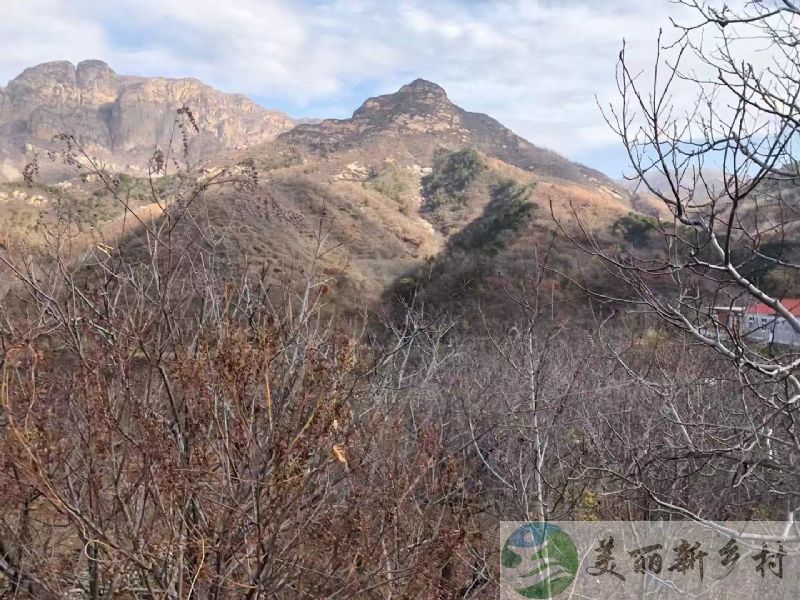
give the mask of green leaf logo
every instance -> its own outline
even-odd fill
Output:
[[[577,549],[572,539],[558,526],[547,523],[527,523],[512,533],[504,545],[501,556],[501,563],[504,568],[503,579],[523,598],[547,599],[552,598],[565,590],[574,580],[578,569],[579,561]]]

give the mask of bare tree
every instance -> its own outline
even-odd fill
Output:
[[[257,174],[248,162],[205,174],[182,161],[193,124],[192,113],[183,108],[176,121],[177,148],[155,152],[146,186],[159,214],[146,220],[131,203],[123,186],[67,135],[58,158],[99,179],[132,225],[101,239],[81,237],[60,213],[49,222],[42,248],[0,256],[15,280],[1,308],[3,350],[1,405],[0,587],[13,597],[165,598],[370,597],[475,597],[487,591],[488,575],[475,576],[470,538],[478,532],[468,488],[466,450],[449,444],[447,415],[420,401],[422,387],[447,359],[443,342],[449,326],[444,320],[409,316],[394,343],[375,357],[366,352],[354,329],[332,321],[327,307],[332,281],[320,271],[321,258],[331,250],[324,214],[317,231],[315,252],[302,276],[282,283],[268,272],[268,265],[228,264],[235,218],[228,225],[208,219],[206,196],[215,186],[230,186],[242,196],[259,184]],[[395,360],[417,365],[413,371],[395,368]],[[414,379],[416,395],[405,391]]]
[[[644,250],[629,246],[610,251],[588,235],[580,243],[586,251],[601,258],[618,283],[619,294],[607,293],[595,297],[657,318],[679,336],[667,345],[673,354],[650,353],[644,360],[634,341],[612,335],[606,327],[606,343],[624,370],[643,385],[655,411],[632,431],[623,422],[605,424],[605,471],[630,490],[639,490],[659,509],[693,519],[768,517],[787,519],[787,536],[799,538],[792,525],[800,503],[798,416],[800,355],[796,347],[757,342],[737,315],[744,307],[758,302],[770,308],[794,332],[800,335],[800,318],[782,299],[798,290],[794,284],[800,263],[796,251],[800,173],[795,155],[800,114],[800,6],[791,0],[745,2],[734,8],[722,3],[681,0],[694,14],[694,23],[673,23],[673,40],[660,35],[655,66],[640,73],[634,66],[626,47],[621,51],[617,75],[620,100],[604,112],[627,150],[635,177],[664,205],[664,217],[650,221],[652,246]],[[623,436],[644,451],[641,456],[622,456]],[[650,449],[640,438],[656,434],[664,446]],[[696,362],[704,350],[717,356],[714,361]],[[665,487],[657,481],[668,477],[681,482]]]

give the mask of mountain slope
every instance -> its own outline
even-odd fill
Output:
[[[89,153],[109,163],[115,171],[138,172],[156,147],[166,145],[172,135],[176,109],[187,105],[194,115],[200,132],[191,139],[189,148],[192,159],[208,156],[224,149],[240,148],[270,140],[295,125],[291,119],[279,112],[266,110],[244,96],[221,93],[195,79],[177,79],[119,76],[106,64],[97,60],[87,60],[75,65],[65,61],[46,63],[27,69],[0,91],[0,181],[18,178],[22,166],[31,159],[33,148],[53,148],[52,136],[64,133],[73,134]]]
[[[617,222],[633,210],[631,195],[602,174],[528,142],[486,115],[469,112],[453,104],[439,85],[418,79],[390,94],[367,99],[351,118],[301,124],[271,142],[236,154],[235,159],[251,159],[264,173],[260,186],[283,211],[296,210],[312,224],[324,215],[330,218],[331,239],[340,245],[337,255],[348,265],[340,296],[370,301],[400,281],[421,281],[431,265],[436,278],[425,297],[439,301],[468,296],[482,285],[476,280],[499,273],[510,279],[522,277],[534,254],[534,244],[542,244],[559,231],[551,215],[573,225],[577,212],[588,230],[607,237]],[[247,256],[261,256],[273,263],[286,254],[281,249],[298,245],[287,241],[277,247],[274,240],[309,235],[290,223],[272,235],[277,226],[250,212],[252,204],[241,204],[247,215],[241,227],[248,230]],[[440,172],[449,159],[464,154],[483,166],[473,174]],[[460,189],[441,195],[428,182],[435,177],[462,179]],[[563,243],[559,262],[566,272],[580,264],[575,251]],[[523,195],[531,210],[507,205]],[[309,260],[307,252],[294,255],[298,266]],[[470,169],[469,160],[455,169]]]
[[[203,192],[191,205],[192,218],[183,220],[179,231],[187,249],[209,249],[208,241],[214,239],[214,261],[224,278],[245,270],[267,268],[270,280],[293,279],[300,282],[313,258],[321,231],[328,250],[316,262],[319,273],[337,277],[334,302],[341,306],[372,305],[409,278],[425,286],[425,297],[432,301],[465,303],[475,290],[485,290],[487,277],[522,278],[531,262],[535,247],[559,232],[550,214],[573,224],[577,212],[589,231],[608,237],[615,224],[633,209],[630,194],[603,175],[524,140],[490,117],[454,106],[440,86],[419,79],[390,94],[366,100],[351,118],[301,124],[269,141],[272,130],[254,136],[217,134],[209,145],[206,129],[232,116],[202,98],[218,98],[197,82],[184,83],[191,90],[205,90],[200,96],[179,95],[184,88],[169,80],[127,80],[123,84],[97,64],[76,67],[73,87],[69,63],[46,67],[59,72],[73,98],[60,102],[65,92],[52,93],[46,85],[28,86],[34,96],[50,98],[25,118],[28,128],[64,105],[63,114],[85,124],[77,139],[113,152],[139,152],[139,165],[146,167],[148,140],[157,140],[179,104],[189,97],[201,133],[189,132],[188,144],[204,158],[197,169],[164,178],[156,189],[185,198],[192,190],[174,191],[174,185],[197,187],[224,168],[239,164],[228,173],[258,172],[248,186],[216,186]],[[31,191],[16,183],[0,187],[0,201],[13,219],[0,219],[0,229],[36,236],[36,224],[65,205],[91,217],[89,225],[106,246],[116,246],[109,233],[124,215],[124,206],[104,200],[99,180],[85,176]],[[149,182],[140,175],[123,179],[121,189],[135,206],[169,205],[169,200],[149,198]],[[559,264],[566,272],[580,261],[564,243]],[[254,109],[252,122],[239,116],[237,127],[266,127]],[[247,101],[222,95],[223,109]],[[20,81],[9,87],[16,98],[23,97]],[[212,156],[199,150],[228,145]],[[138,124],[128,130],[125,113]],[[99,73],[85,85],[87,70]],[[252,138],[253,146],[234,148]]]

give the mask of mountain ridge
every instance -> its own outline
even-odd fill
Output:
[[[612,225],[632,210],[631,195],[606,176],[527,141],[488,115],[470,112],[451,102],[443,86],[418,78],[390,93],[368,98],[346,119],[329,119],[313,123],[284,122],[272,131],[260,117],[270,113],[242,95],[223,94],[195,79],[176,80],[119,76],[102,61],[84,61],[75,66],[63,60],[26,70],[2,91],[0,111],[0,152],[53,134],[58,116],[71,118],[78,142],[123,164],[104,163],[96,167],[107,174],[126,171],[134,177],[120,178],[129,204],[136,211],[170,204],[152,195],[177,193],[175,185],[200,186],[216,173],[256,173],[249,186],[219,186],[205,192],[176,232],[187,241],[186,248],[202,249],[215,231],[229,232],[214,248],[215,261],[226,275],[259,265],[270,265],[273,280],[300,273],[315,259],[317,230],[325,223],[327,239],[336,249],[314,263],[326,274],[336,274],[336,302],[349,306],[377,302],[400,281],[413,280],[429,299],[470,298],[475,289],[489,289],[497,298],[503,295],[496,278],[522,279],[531,260],[531,249],[560,234],[551,216],[570,222],[578,211],[587,228],[602,235],[612,230]],[[112,235],[126,215],[102,184],[115,178],[87,176],[70,168],[56,186],[48,173],[33,191],[18,183],[1,186],[0,201],[7,212],[0,226],[23,240],[39,240],[39,219],[57,219],[59,207],[67,206],[108,248],[118,244]],[[169,173],[182,172],[153,187],[148,179],[148,160],[176,119],[175,108],[190,106],[199,131],[184,122],[186,141],[194,156],[167,166]],[[566,247],[560,253],[565,273],[579,262]],[[439,193],[429,184],[434,180],[442,183]],[[433,285],[424,276],[429,272],[436,275]],[[264,135],[247,136],[248,127]],[[138,171],[129,168],[133,162],[144,167]],[[198,230],[201,221],[208,232]]]
[[[202,133],[194,137],[189,148],[192,160],[207,158],[215,153],[251,147],[277,139],[327,154],[360,145],[366,137],[384,134],[399,137],[431,135],[440,138],[441,145],[458,146],[471,145],[483,152],[536,175],[580,183],[595,182],[624,193],[623,189],[603,173],[567,159],[556,152],[529,142],[486,114],[467,111],[451,102],[443,86],[419,77],[393,92],[368,98],[346,119],[328,119],[312,122],[295,120],[280,112],[266,108],[242,94],[222,93],[194,77],[175,78],[120,75],[102,60],[91,59],[78,62],[54,61],[28,67],[0,89],[0,181],[20,179],[22,167],[30,160],[30,152],[50,147],[54,135],[74,132],[79,142],[96,157],[108,163],[111,170],[136,174],[155,148],[164,145],[171,137],[176,108],[189,105]],[[50,178],[57,179],[65,173],[56,172]]]
[[[270,140],[293,126],[295,121],[281,112],[266,109],[242,94],[225,94],[195,78],[146,77],[119,75],[102,60],[83,60],[76,65],[68,61],[54,61],[27,68],[0,90],[0,167],[0,177],[7,179],[28,160],[33,149],[51,147],[53,136],[63,133],[74,134],[83,147],[93,155],[112,164],[115,171],[136,172],[157,147],[166,145],[172,135],[176,109],[189,105],[200,131],[200,136],[194,136],[188,149],[193,159],[205,157],[222,150],[241,148]]]
[[[426,135],[436,136],[453,146],[470,145],[507,163],[538,175],[582,183],[594,180],[612,189],[619,187],[605,174],[570,160],[551,150],[537,146],[510,130],[489,115],[468,111],[452,103],[443,87],[433,82],[418,78],[394,92],[369,98],[348,119],[326,119],[317,123],[299,124],[294,128],[280,135],[279,139],[288,143],[301,145],[324,154],[341,151],[360,144],[367,138],[380,135],[403,137]]]

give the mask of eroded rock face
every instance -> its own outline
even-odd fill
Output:
[[[194,159],[222,149],[239,148],[271,140],[294,125],[293,121],[282,113],[266,110],[243,96],[222,93],[195,79],[148,78],[119,76],[104,61],[88,60],[75,65],[66,61],[47,63],[27,69],[0,91],[0,154],[8,156],[16,168],[27,161],[25,147],[51,147],[53,135],[71,133],[92,153],[105,160],[120,164],[136,164],[146,160],[158,146],[163,147],[173,135],[180,141],[180,134],[173,129],[177,108],[189,106],[201,132],[190,137],[190,150]]]
[[[444,89],[435,83],[418,79],[400,88],[398,92],[368,99],[353,114],[351,119],[329,119],[316,123],[302,124],[283,136],[288,141],[316,145],[342,145],[357,143],[366,135],[379,133],[410,134],[435,134],[444,133],[464,135],[468,133],[462,126],[461,109],[450,102]]]
[[[449,100],[444,89],[434,83],[422,79],[418,79],[398,89],[396,93],[368,99],[353,115],[353,121],[368,124],[387,125],[392,124],[399,128],[407,128],[413,131],[426,132],[436,132],[460,129],[461,121],[458,109]]]

